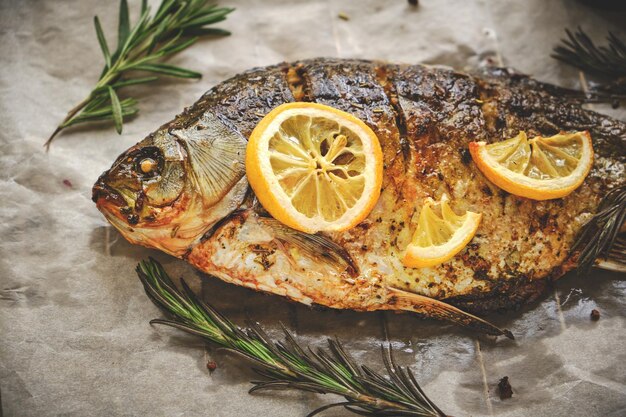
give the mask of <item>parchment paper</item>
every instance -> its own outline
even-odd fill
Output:
[[[401,364],[411,365],[429,396],[451,416],[618,416],[626,414],[626,283],[623,276],[594,272],[584,279],[564,278],[542,301],[523,310],[490,318],[516,333],[516,341],[478,338],[453,326],[407,315],[319,311],[205,278],[183,262],[128,243],[109,227],[90,199],[90,186],[120,153],[193,102],[212,85],[249,67],[316,56],[376,58],[405,63],[428,62],[469,70],[490,60],[513,66],[540,79],[579,89],[579,72],[549,59],[549,52],[566,27],[581,25],[599,41],[609,28],[625,39],[625,13],[603,13],[570,0],[482,1],[422,0],[416,9],[401,1],[220,1],[238,9],[221,26],[234,32],[230,38],[203,41],[171,61],[203,72],[201,82],[165,80],[157,87],[135,89],[142,113],[125,126],[121,137],[109,126],[80,128],[59,137],[47,155],[42,144],[66,111],[83,98],[98,77],[102,62],[92,25],[93,14],[99,14],[111,44],[115,41],[118,1],[71,1],[1,0],[0,11],[0,389],[4,416],[301,416],[332,398],[300,393],[246,394],[252,375],[247,364],[206,346],[202,341],[165,328],[151,328],[147,322],[160,314],[147,298],[133,270],[138,261],[151,255],[162,261],[173,276],[184,275],[216,306],[240,323],[250,316],[276,335],[280,320],[293,330],[303,344],[321,345],[326,336],[338,335],[359,360],[380,368],[379,346],[385,325]],[[500,401],[496,384],[506,374],[513,386],[514,398]],[[210,359],[217,361],[218,369],[209,375],[205,364]],[[593,307],[602,313],[598,323],[588,320]],[[329,411],[327,415],[349,415],[342,411]],[[350,20],[339,20],[338,12],[344,12]],[[612,113],[625,119],[624,109]],[[139,1],[130,1],[134,13]]]

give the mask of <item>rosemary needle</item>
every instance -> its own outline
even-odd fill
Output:
[[[560,44],[553,49],[552,57],[575,67],[587,73],[601,78],[607,82],[599,86],[598,90],[609,93],[617,99],[623,99],[626,94],[626,43],[609,31],[607,37],[608,45],[597,46],[587,34],[579,27],[576,33],[566,29],[567,38],[561,40]]]
[[[150,322],[171,326],[203,338],[217,345],[239,354],[251,362],[262,379],[253,382],[250,392],[272,389],[293,389],[324,394],[337,394],[346,400],[321,407],[309,413],[309,417],[333,407],[342,407],[354,413],[369,416],[422,416],[445,417],[444,413],[425,395],[410,369],[397,365],[389,347],[382,346],[383,360],[389,377],[383,376],[364,365],[359,366],[344,349],[338,340],[328,339],[328,349],[304,350],[284,327],[285,342],[272,341],[257,323],[249,323],[249,328],[244,330],[236,326],[213,307],[198,299],[182,278],[182,290],[178,290],[166,272],[158,262],[151,258],[137,265],[137,272],[148,296],[170,319],[157,319]]]
[[[155,76],[136,76],[142,73],[150,73],[180,78],[200,78],[201,74],[191,70],[163,63],[164,59],[191,46],[202,36],[221,36],[230,35],[228,31],[207,26],[224,20],[234,9],[230,8],[222,8],[209,4],[211,0],[162,0],[153,15],[146,0],[142,0],[139,19],[131,27],[127,0],[120,0],[117,46],[111,53],[98,17],[94,17],[94,24],[97,38],[104,58],[105,64],[98,81],[93,89],[84,100],[71,109],[46,142],[44,146],[49,147],[52,141],[63,129],[77,124],[96,121],[113,121],[117,132],[121,134],[124,118],[138,113],[137,100],[133,98],[119,99],[118,91],[127,86],[154,82],[159,78]]]

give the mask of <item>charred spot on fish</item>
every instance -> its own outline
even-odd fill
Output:
[[[485,184],[484,186],[483,184],[482,190],[484,194],[490,197],[493,196],[493,192],[489,186]]]
[[[262,268],[266,271],[272,266],[276,263],[268,258],[274,254],[275,250],[273,248],[269,248],[258,244],[252,246],[251,251],[257,255],[254,260],[254,262],[262,266]]]
[[[376,81],[381,85],[393,112],[394,121],[399,134],[399,141],[401,153],[403,157],[405,170],[410,159],[411,151],[411,146],[407,136],[407,123],[406,116],[399,102],[397,88],[393,79],[395,77],[397,69],[392,66],[376,66],[375,71]]]
[[[532,115],[533,113],[532,104],[529,100],[524,97],[521,97],[517,95],[514,95],[509,103],[511,111],[519,116],[524,118]]]
[[[484,269],[475,269],[473,274],[473,278],[477,280],[486,280],[489,278],[488,275],[488,270]]]
[[[479,244],[474,242],[470,242],[466,247],[468,252],[471,251],[477,251],[480,246]]]
[[[464,165],[468,165],[471,161],[472,160],[471,155],[468,149],[466,148],[462,148],[458,151],[460,151],[461,157],[461,161]]]
[[[364,221],[356,225],[355,228],[358,228],[364,231],[368,230],[371,226],[371,222],[367,220]]]
[[[131,225],[136,225],[139,221],[139,216],[136,214],[131,214],[127,216],[127,222]]]
[[[495,128],[499,131],[501,131],[506,128],[506,120],[504,116],[500,114],[498,114],[495,120]]]
[[[143,208],[145,200],[146,197],[144,192],[139,190],[136,194],[135,203],[135,211],[137,212],[141,212]]]
[[[305,73],[305,69],[304,64],[300,63],[288,66],[283,69],[288,87],[296,101],[312,101],[310,98],[310,88],[304,75]]]
[[[242,220],[246,218],[248,213],[248,209],[237,209],[218,221],[208,230],[204,234],[201,239],[201,242],[205,242],[213,237],[217,231],[228,223],[235,220]]]

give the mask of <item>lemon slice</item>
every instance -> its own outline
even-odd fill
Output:
[[[449,206],[447,197],[444,193],[439,203],[430,198],[425,201],[419,216],[417,229],[402,258],[402,262],[405,266],[418,268],[435,266],[451,259],[469,243],[474,236],[480,223],[482,214],[468,211],[461,215],[457,215]]]
[[[536,200],[543,200],[561,198],[569,194],[581,185],[593,165],[593,149],[590,134],[586,132],[564,133],[545,138],[538,136],[529,140],[523,131],[514,138],[491,144],[483,142],[470,142],[469,147],[473,160],[484,175],[497,186],[512,194]]]
[[[372,130],[359,119],[345,112],[321,104],[299,102],[284,104],[274,109],[261,120],[250,136],[246,152],[246,171],[248,180],[258,199],[265,209],[277,220],[295,229],[309,233],[321,231],[344,231],[356,225],[366,218],[378,200],[382,181],[382,153],[378,139]]]

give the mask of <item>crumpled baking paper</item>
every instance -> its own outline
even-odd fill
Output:
[[[41,146],[65,112],[86,95],[103,65],[92,24],[92,16],[98,13],[111,44],[115,41],[118,1],[69,1],[3,0],[0,4],[0,357],[0,392],[4,416],[299,416],[336,398],[288,391],[247,395],[252,375],[248,364],[206,345],[200,340],[166,328],[150,327],[147,321],[160,315],[144,293],[134,271],[137,262],[151,255],[162,261],[172,275],[188,277],[207,300],[240,324],[248,317],[258,321],[276,337],[282,321],[304,345],[323,346],[325,337],[338,335],[359,361],[381,369],[379,346],[386,328],[400,364],[411,366],[428,395],[448,414],[456,416],[618,416],[626,414],[626,282],[616,274],[595,272],[582,279],[567,276],[535,306],[490,318],[515,332],[516,341],[478,338],[449,324],[418,319],[408,314],[319,311],[203,277],[184,262],[126,242],[105,221],[89,198],[91,185],[116,156],[197,99],[207,88],[249,67],[317,56],[375,58],[406,63],[425,62],[469,70],[489,61],[509,65],[540,79],[579,89],[579,72],[548,57],[566,27],[581,25],[598,41],[610,28],[624,39],[625,14],[591,9],[574,0],[480,1],[422,0],[416,9],[404,1],[336,1],[224,0],[219,3],[238,8],[221,26],[234,32],[229,38],[202,41],[171,61],[204,73],[202,81],[163,80],[157,87],[134,88],[142,112],[117,136],[111,126],[86,126],[61,135],[47,154]],[[513,398],[500,401],[496,387],[502,376],[508,376],[514,391]],[[602,313],[598,323],[588,319],[594,307]],[[219,366],[210,375],[205,365],[211,359]],[[325,415],[345,416],[347,412],[335,408]],[[624,119],[625,110],[607,110]],[[130,1],[135,18],[140,4]],[[337,18],[342,11],[349,20]]]

